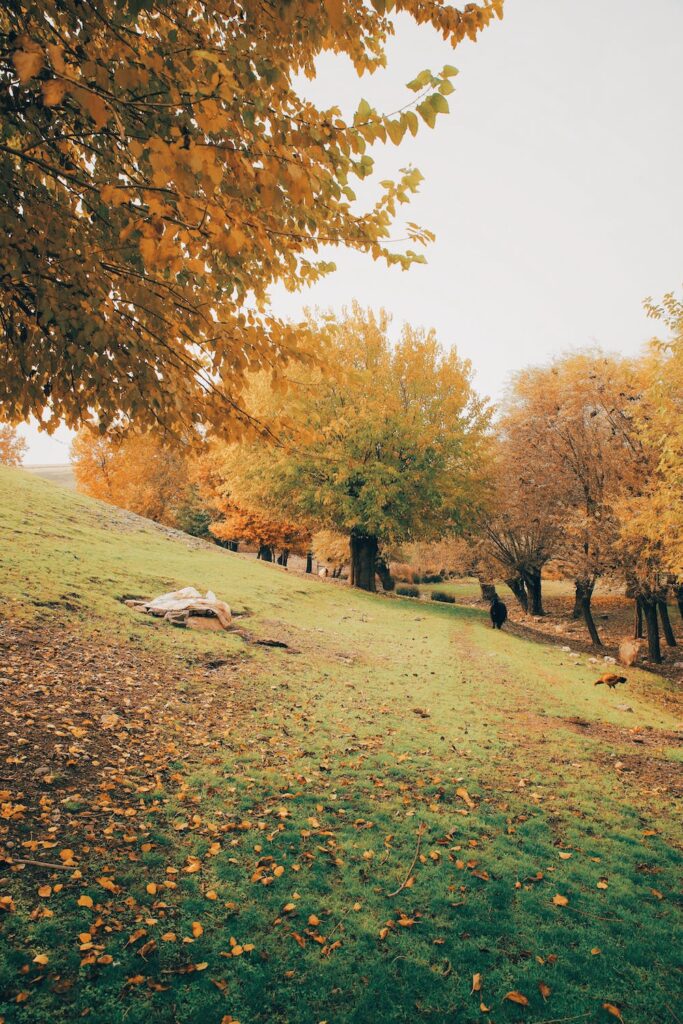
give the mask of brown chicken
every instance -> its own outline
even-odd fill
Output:
[[[606,673],[595,682],[594,686],[605,684],[611,689],[615,688],[619,684],[624,684],[628,681],[626,677],[612,673]]]

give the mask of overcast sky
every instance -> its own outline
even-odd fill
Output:
[[[337,273],[305,292],[292,295],[276,288],[272,295],[275,312],[297,318],[307,304],[337,309],[355,297],[363,304],[392,311],[396,331],[404,321],[435,328],[441,341],[473,361],[479,391],[496,398],[513,370],[573,348],[596,344],[608,350],[635,353],[655,330],[642,313],[642,298],[678,288],[683,281],[683,134],[680,127],[683,104],[683,0],[510,0],[506,0],[505,18],[485,31],[475,45],[465,41],[455,52],[429,29],[400,18],[385,73],[359,80],[345,60],[331,57],[320,62],[319,80],[304,87],[322,105],[338,104],[350,115],[362,96],[387,113],[411,99],[404,84],[425,67],[438,70],[447,62],[459,67],[449,114],[399,147],[376,148],[377,181],[409,163],[419,166],[426,179],[404,218],[435,230],[438,239],[426,252],[428,263],[405,272],[387,268],[357,253],[336,252]],[[68,435],[64,430],[53,440],[26,429],[31,444],[26,463],[68,461]],[[405,233],[398,222],[395,237]]]

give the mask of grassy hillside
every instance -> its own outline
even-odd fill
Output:
[[[49,465],[27,465],[22,467],[25,471],[33,474],[41,478],[68,488],[74,490],[76,485],[72,466],[70,464],[58,465]]]
[[[680,860],[680,703],[671,683],[631,669],[628,684],[612,692],[592,684],[606,666],[491,629],[477,610],[363,595],[316,579],[307,580],[168,531],[18,471],[0,470],[1,721],[0,760],[3,764],[0,884],[0,1015],[6,1022],[215,1024],[527,1021],[677,1021],[678,949],[672,939],[682,922],[676,896]],[[194,633],[139,615],[120,602],[123,596],[151,595],[187,584],[212,589],[241,614],[239,625],[253,636],[287,642],[288,648],[262,647],[233,633]]]

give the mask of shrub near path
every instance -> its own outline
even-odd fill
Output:
[[[650,758],[676,767],[675,714],[659,699],[667,683],[638,672],[618,696],[592,688],[592,667],[564,663],[561,652],[489,630],[482,614],[466,609],[377,599],[302,580],[209,547],[191,545],[36,480],[3,493],[3,585],[15,600],[3,630],[3,811],[1,1014],[9,1021],[196,1022],[530,1021],[623,1019],[628,1024],[677,1019],[676,887],[679,857],[673,773],[642,779],[622,767],[642,730]],[[209,586],[240,608],[251,608],[250,632],[285,639],[293,650],[259,650],[228,634],[191,634],[139,616],[119,603],[121,593],[152,593],[164,582]],[[41,564],[54,567],[52,579],[32,572]]]

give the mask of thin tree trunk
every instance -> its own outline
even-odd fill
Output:
[[[277,559],[277,564],[282,566],[287,567],[289,553],[289,549],[283,549]]]
[[[542,601],[542,577],[540,571],[526,572],[523,576],[530,599],[530,613],[535,616],[545,616]]]
[[[583,615],[582,592],[582,582],[577,580],[575,583],[575,596],[572,614],[572,619],[577,620]]]
[[[266,562],[273,562],[273,552],[271,547],[267,545],[261,545],[258,551],[257,558],[262,560]]]
[[[521,577],[512,577],[505,581],[507,585],[519,603],[525,613],[528,612],[529,605],[527,592],[524,581]]]
[[[667,645],[671,647],[677,646],[676,640],[670,620],[666,598],[660,598],[656,600],[662,626],[662,629]]]
[[[597,646],[603,646],[593,618],[591,604],[594,587],[594,582],[587,580],[578,580],[575,585],[576,589],[576,595],[580,603],[581,613],[583,617],[593,644]]]
[[[662,660],[661,653],[656,599],[648,596],[641,599],[647,629],[648,649],[649,660],[654,663],[659,664]]]
[[[307,574],[311,574],[313,570],[313,554],[310,550],[306,555],[306,570],[305,570]]]
[[[680,615],[683,620],[683,584],[677,584],[673,586]]]
[[[351,571],[350,585],[371,592],[376,592],[375,576],[378,547],[377,537],[359,532],[353,531],[350,537]]]
[[[641,596],[636,596],[634,600],[634,639],[642,639],[644,635],[643,628],[643,610]]]

